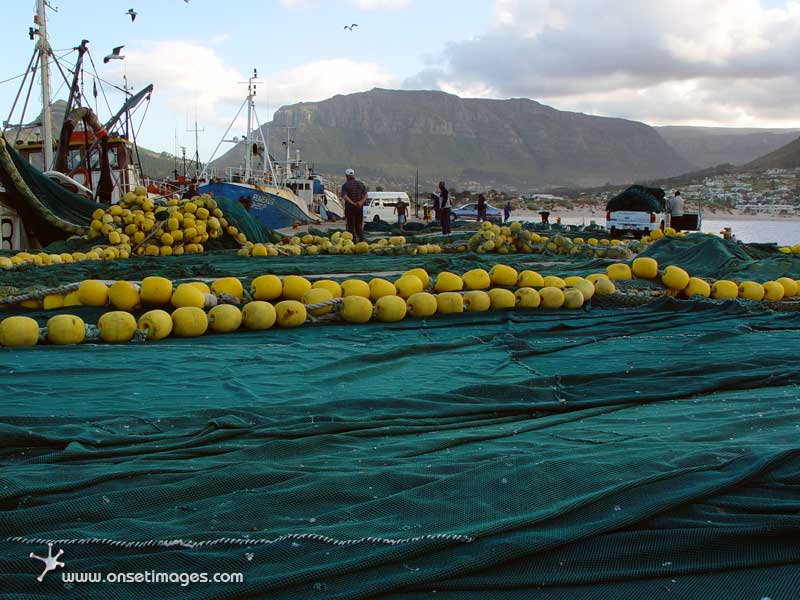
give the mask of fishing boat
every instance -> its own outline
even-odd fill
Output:
[[[149,100],[154,86],[148,85],[133,96],[125,83],[126,98],[121,108],[103,122],[90,107],[90,101],[83,92],[84,58],[90,56],[87,39],[73,49],[78,52],[75,64],[62,66],[48,43],[46,0],[37,0],[37,10],[29,33],[31,40],[37,40],[31,59],[2,132],[2,147],[0,151],[0,213],[2,229],[2,249],[17,249],[51,241],[63,233],[74,233],[75,227],[54,205],[72,205],[76,195],[83,200],[114,204],[141,183],[132,115],[137,108]],[[69,90],[67,101],[52,102],[50,88],[51,67],[54,63]],[[42,113],[31,122],[25,123],[25,115],[37,76],[41,84]],[[94,78],[93,91],[96,98],[100,79],[96,71],[85,73]],[[24,100],[18,122],[11,122],[20,100]]]
[[[343,206],[336,195],[325,189],[324,183],[309,164],[301,159],[299,151],[292,156],[291,128],[287,128],[286,153],[285,161],[279,162],[270,155],[267,142],[257,116],[255,101],[258,81],[256,70],[249,79],[247,96],[201,174],[199,192],[240,201],[249,211],[254,218],[270,229],[280,229],[302,224],[316,223],[333,218],[342,218],[344,214]],[[244,164],[237,167],[230,167],[220,174],[216,168],[209,166],[223,142],[231,142],[243,149]],[[243,138],[226,139],[245,106],[247,110],[247,130]]]

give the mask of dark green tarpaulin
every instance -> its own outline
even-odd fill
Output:
[[[800,392],[800,316],[741,305],[674,301],[637,309],[457,315],[390,325],[325,325],[140,345],[0,350],[0,576],[3,599],[232,598],[398,598],[425,597],[466,598],[747,598],[796,599],[800,569]],[[64,584],[61,573],[180,572],[242,572],[243,585]],[[36,582],[43,565],[27,554],[47,555],[45,540],[56,540],[66,566]],[[166,544],[134,548],[119,545],[160,539]]]

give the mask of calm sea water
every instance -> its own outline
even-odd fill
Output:
[[[791,245],[800,243],[800,221],[794,220],[769,221],[761,220],[732,220],[728,221],[723,218],[704,219],[702,230],[706,232],[719,234],[725,227],[731,227],[734,234],[738,240],[745,242],[776,243],[780,245]],[[562,224],[589,224],[590,218],[568,218],[562,218]],[[605,225],[605,215],[599,215],[593,219],[600,225]]]

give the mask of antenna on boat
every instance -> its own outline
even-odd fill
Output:
[[[199,129],[197,121],[197,109],[195,105],[195,113],[194,128],[189,130],[187,124],[187,133],[194,133],[195,137],[195,152],[193,158],[195,165],[195,176],[200,176],[199,145],[199,133],[206,131],[203,129]]]

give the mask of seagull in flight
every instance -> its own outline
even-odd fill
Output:
[[[131,17],[131,21],[134,22],[138,13],[132,8],[130,8],[125,14],[130,16]]]
[[[112,60],[121,60],[125,58],[124,56],[120,54],[120,53],[124,46],[120,46],[113,49],[111,54],[105,56],[103,60],[105,64],[109,63]]]
[[[358,24],[354,24],[348,26],[344,26],[344,29],[347,30],[353,31],[353,28],[358,27]]]

